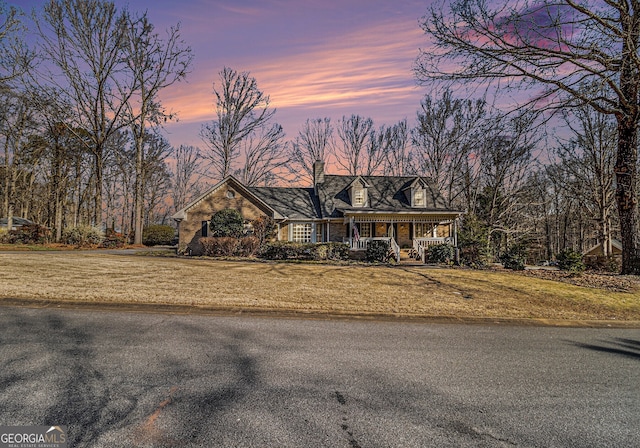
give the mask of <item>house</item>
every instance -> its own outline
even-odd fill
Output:
[[[604,256],[605,251],[604,250],[603,243],[598,243],[587,250],[582,254],[586,257],[600,257]],[[622,243],[615,239],[610,239],[611,246],[608,252],[609,252],[611,256],[622,256]]]
[[[457,222],[463,212],[446,208],[442,196],[430,179],[416,176],[353,176],[324,174],[324,162],[318,161],[314,165],[313,185],[307,188],[291,187],[247,187],[230,175],[178,212],[172,218],[178,222],[179,236],[179,252],[197,254],[202,250],[197,240],[208,234],[209,221],[214,213],[225,208],[237,209],[248,222],[264,215],[272,217],[277,225],[277,240],[304,242],[346,242],[355,251],[364,251],[372,240],[387,240],[398,258],[401,247],[413,249],[415,253],[424,259],[424,250],[429,245],[447,243],[457,246]]]
[[[35,224],[35,223],[27,219],[22,218],[13,216],[15,217],[12,217],[12,228],[7,230],[16,230],[21,227],[28,225],[32,225]],[[7,228],[8,226],[8,218],[0,218],[0,228]]]

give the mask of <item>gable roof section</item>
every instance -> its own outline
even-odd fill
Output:
[[[325,175],[325,182],[318,185],[318,192],[321,209],[322,217],[341,217],[345,211],[402,213],[407,212],[438,212],[460,213],[460,211],[447,209],[443,198],[431,179],[413,176],[409,177],[405,176],[398,177],[384,176],[355,176]],[[358,177],[368,184],[369,207],[361,207],[355,208],[351,206],[348,189]],[[427,193],[425,207],[412,207],[404,192],[408,188],[421,182],[425,187]]]
[[[320,207],[314,192],[314,188],[295,188],[273,187],[250,187],[249,189],[258,197],[270,206],[284,217],[293,220],[312,220],[320,217],[319,211]]]
[[[234,189],[242,193],[242,195],[254,201],[263,208],[273,213],[275,219],[281,219],[283,216],[267,203],[253,193],[250,188],[245,187],[243,184],[232,176],[229,176],[220,182],[212,187],[199,197],[188,204],[171,217],[175,220],[182,220],[187,218],[188,210],[201,202],[220,188],[227,184],[232,185]]]
[[[35,222],[19,217],[14,216],[13,218],[12,216],[12,222],[14,227],[19,226],[33,225]],[[0,227],[7,227],[8,223],[8,218],[0,218]]]

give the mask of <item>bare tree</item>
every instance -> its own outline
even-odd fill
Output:
[[[280,125],[275,124],[269,128],[262,128],[258,131],[253,133],[241,142],[244,165],[238,170],[237,175],[245,185],[251,186],[264,185],[264,186],[273,184],[278,178],[279,170],[287,165],[289,161],[286,154],[286,144],[284,141],[284,131]]]
[[[25,42],[23,33],[25,29],[21,19],[22,14],[19,10],[12,6],[8,8],[5,2],[0,0],[0,89],[7,88],[7,84],[11,81],[19,77],[28,70],[34,58],[34,54],[27,46]]]
[[[173,206],[175,211],[179,210],[185,206],[188,202],[199,195],[202,187],[201,182],[201,158],[199,148],[192,146],[181,145],[172,151],[175,159],[175,165],[172,171],[172,183],[171,194],[173,201]]]
[[[2,214],[7,217],[9,230],[12,225],[16,201],[18,177],[27,173],[24,167],[28,164],[27,149],[29,137],[33,132],[34,124],[34,110],[30,107],[28,95],[10,90],[0,92],[0,100],[3,105],[0,115],[0,146],[2,153],[4,177],[2,204]]]
[[[434,46],[432,51],[423,51],[417,62],[415,75],[422,81],[442,80],[456,82],[501,81],[500,87],[524,88],[543,85],[546,89],[533,100],[552,108],[586,103],[600,113],[613,115],[617,122],[617,149],[615,166],[617,207],[620,219],[623,249],[622,272],[626,274],[640,274],[638,207],[636,194],[638,155],[638,127],[640,117],[640,0],[577,2],[573,0],[543,0],[532,2],[501,3],[492,8],[485,0],[457,0],[432,6],[428,15],[423,18],[422,27]]]
[[[127,15],[118,11],[112,2],[101,0],[90,1],[82,0],[50,0],[45,4],[43,15],[37,22],[43,49],[52,65],[59,71],[45,76],[56,84],[59,95],[64,95],[66,102],[75,108],[74,120],[68,124],[69,131],[77,133],[81,129],[86,129],[89,139],[80,139],[86,141],[94,159],[95,188],[93,220],[95,225],[102,225],[102,195],[103,173],[107,140],[127,124],[126,105],[132,93],[133,79],[125,78],[122,73],[123,49],[127,34]]]
[[[560,160],[559,169],[565,185],[572,194],[589,213],[596,218],[598,225],[598,240],[603,245],[605,257],[611,255],[612,221],[612,214],[615,207],[615,188],[613,184],[613,179],[616,128],[614,120],[607,116],[584,107],[571,110],[571,117],[568,112],[564,114],[565,122],[572,133],[571,139],[567,142],[560,141],[555,153]]]
[[[335,152],[338,165],[347,171],[349,175],[371,174],[369,173],[364,173],[366,160],[365,159],[365,154],[375,154],[376,148],[375,144],[372,146],[370,141],[373,128],[373,119],[354,114],[349,117],[343,116],[338,125],[337,132],[339,138],[342,144]]]
[[[511,240],[531,231],[521,218],[530,204],[527,195],[527,182],[532,169],[532,153],[539,138],[533,131],[532,123],[533,117],[529,113],[516,117],[494,118],[493,128],[484,130],[483,138],[473,156],[476,161],[477,176],[473,187],[476,191],[470,211],[481,219],[488,231],[487,238],[488,243],[493,243],[495,252],[499,253],[501,249],[509,245]]]
[[[440,99],[435,99],[428,95],[421,101],[421,107],[417,114],[417,125],[412,132],[412,139],[415,150],[415,168],[417,172],[430,177],[436,182],[449,207],[453,207],[462,191],[465,177],[469,178],[470,174],[469,158],[480,140],[479,136],[487,124],[493,123],[493,119],[486,115],[485,103],[482,99],[474,102],[454,98],[451,90],[446,90]]]
[[[143,181],[145,177],[143,161],[144,142],[148,124],[156,127],[171,116],[163,111],[158,96],[161,90],[185,78],[192,59],[190,48],[180,39],[180,25],[168,29],[166,41],[162,39],[154,30],[145,13],[137,19],[130,19],[127,26],[126,45],[124,50],[128,68],[135,81],[133,95],[129,96],[127,107],[136,153],[135,173],[136,177],[134,203],[134,244],[142,244],[144,188]]]
[[[411,167],[412,154],[409,149],[409,131],[407,121],[408,120],[404,119],[395,124],[380,130],[383,135],[383,152],[385,156],[384,167],[384,174],[394,176],[402,176],[410,174],[413,171]]]
[[[333,129],[330,118],[326,117],[325,118],[307,119],[290,147],[290,172],[295,173],[298,178],[304,177],[310,184],[313,178],[313,164],[317,161],[321,161],[325,162],[331,153],[334,144],[333,139]]]
[[[269,108],[270,98],[258,89],[257,81],[247,72],[239,72],[226,67],[219,73],[221,86],[217,89],[214,83],[214,94],[216,98],[216,108],[217,120],[203,126],[199,134],[209,150],[207,156],[214,171],[214,175],[221,179],[226,177],[235,171],[235,163],[242,153],[242,142],[266,127],[275,113],[274,109]]]

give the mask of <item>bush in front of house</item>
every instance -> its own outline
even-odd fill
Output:
[[[585,265],[582,254],[571,249],[567,249],[558,254],[556,257],[559,269],[573,273],[582,273],[585,269]]]
[[[347,260],[349,257],[349,244],[332,242],[324,243],[300,243],[284,241],[276,241],[263,244],[258,252],[258,257],[270,260],[315,260],[319,261],[326,260]]]
[[[203,255],[214,257],[250,257],[255,255],[259,247],[259,240],[253,236],[247,236],[242,238],[224,237],[204,237],[199,240],[203,248]]]
[[[104,235],[100,229],[87,225],[81,225],[76,227],[64,229],[62,233],[62,242],[65,244],[72,245],[78,247],[89,247],[98,245],[104,240]]]
[[[520,271],[525,269],[525,265],[527,253],[526,246],[522,244],[517,244],[512,246],[508,251],[500,256],[500,260],[506,269],[516,270]]]
[[[261,244],[259,238],[255,236],[250,235],[239,239],[238,246],[236,250],[236,255],[242,257],[250,257],[254,256],[257,252]]]
[[[203,247],[203,255],[215,257],[228,256],[234,256],[239,245],[239,239],[230,237],[204,237],[199,240]]]
[[[47,227],[36,224],[30,224],[18,227],[14,230],[10,230],[3,236],[3,242],[10,244],[43,244],[49,242],[50,231]]]
[[[448,244],[437,244],[439,245],[428,246],[426,253],[426,258],[427,262],[434,263],[440,263],[451,264],[455,257],[455,249],[452,245]]]
[[[271,217],[267,216],[262,216],[250,222],[251,223],[252,231],[254,236],[259,240],[259,244],[261,245],[273,238],[276,234],[276,226],[275,222]]]
[[[365,257],[366,261],[371,262],[378,262],[385,263],[389,261],[389,252],[390,246],[388,242],[383,240],[371,240],[368,245],[365,253]]]
[[[172,226],[166,225],[151,225],[143,229],[142,241],[145,246],[167,245],[171,245],[174,239],[175,234],[175,230]]]
[[[212,217],[210,223],[211,237],[228,237],[239,238],[243,236],[245,232],[244,225],[244,219],[238,210],[232,209],[224,209],[215,213]]]

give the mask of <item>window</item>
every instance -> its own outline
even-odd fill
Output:
[[[208,221],[201,221],[201,236],[204,237],[208,237],[208,232],[210,224],[210,222]]]
[[[414,191],[414,206],[419,207],[424,207],[425,203],[424,190],[420,189],[418,189]]]
[[[297,242],[306,243],[311,242],[312,231],[312,227],[311,223],[301,223],[299,224],[292,224],[292,241]]]
[[[359,234],[361,238],[368,238],[372,237],[372,224],[370,223],[359,223]]]
[[[414,237],[417,238],[429,238],[433,237],[433,224],[425,223],[415,223],[414,231],[415,233]]]
[[[364,204],[365,192],[363,189],[359,189],[354,191],[354,206],[363,206]]]
[[[227,190],[226,195],[227,198],[231,199],[235,198],[235,192],[232,190]]]

